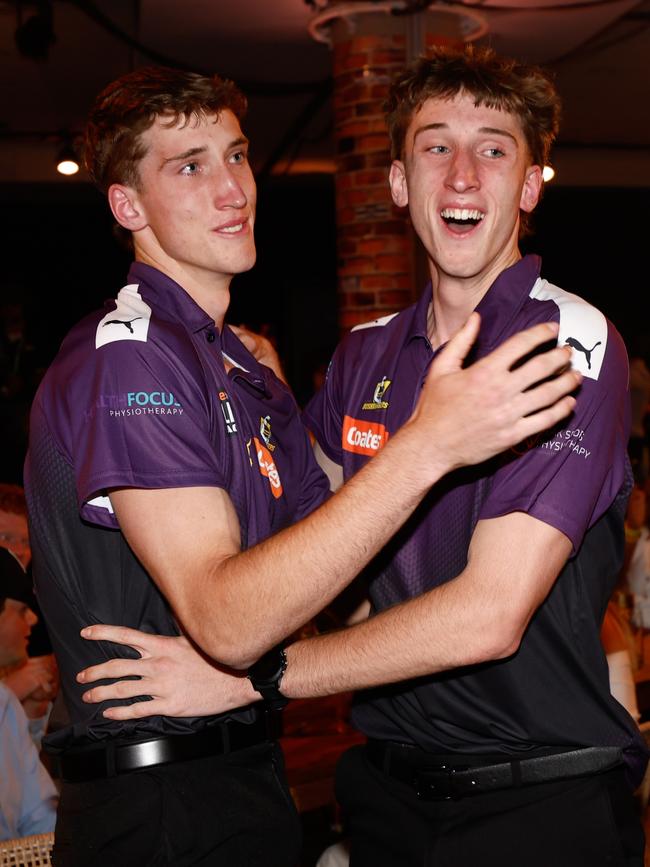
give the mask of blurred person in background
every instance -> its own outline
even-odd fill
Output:
[[[15,672],[0,680],[0,840],[53,831],[56,813],[57,795],[53,782],[40,761],[25,709],[34,714],[40,712],[52,693],[52,685],[48,672],[37,666],[30,666],[27,659],[27,646],[31,630],[37,619],[30,607],[31,588],[23,569],[15,557],[7,549],[0,548],[0,669]],[[33,721],[41,721],[35,715]]]

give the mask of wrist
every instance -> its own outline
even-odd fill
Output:
[[[247,678],[255,692],[261,696],[269,707],[274,710],[280,710],[288,703],[288,699],[281,693],[280,688],[282,679],[287,667],[287,658],[283,646],[277,646],[268,651],[248,669]]]

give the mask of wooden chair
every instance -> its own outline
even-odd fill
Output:
[[[54,838],[53,833],[39,834],[4,841],[0,841],[0,867],[48,867],[52,864],[51,859],[51,854]]]

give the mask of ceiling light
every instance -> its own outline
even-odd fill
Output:
[[[79,172],[80,167],[78,159],[71,144],[70,143],[66,143],[58,154],[56,168],[59,173],[69,177]]]

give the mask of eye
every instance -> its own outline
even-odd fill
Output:
[[[198,162],[189,162],[182,167],[180,173],[186,175],[192,175],[197,174],[199,170],[199,166]]]
[[[505,152],[501,149],[497,147],[490,147],[492,148],[487,148],[484,152],[488,157],[493,158],[499,158],[505,156]]]
[[[230,160],[233,163],[238,164],[242,164],[246,162],[247,158],[247,152],[243,150],[239,150],[231,155]]]
[[[444,154],[449,153],[449,147],[442,145],[435,145],[428,148],[428,152],[436,154]]]

